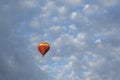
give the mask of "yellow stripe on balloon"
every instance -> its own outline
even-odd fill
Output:
[[[42,44],[38,44],[38,46],[49,46],[49,44],[41,43]]]

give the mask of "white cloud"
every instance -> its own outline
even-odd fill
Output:
[[[115,6],[115,5],[119,4],[120,1],[118,0],[98,0],[99,3],[103,6],[108,7]]]
[[[99,68],[104,64],[105,60],[105,59],[97,55],[96,54],[94,58],[94,54],[93,57],[95,60],[93,61],[89,61],[88,63],[90,67],[95,68]]]
[[[99,80],[102,80],[98,75],[92,72],[84,72],[84,78],[82,79],[87,80],[97,80],[95,79]]]
[[[75,1],[69,0],[64,0],[65,3],[71,6],[77,6],[81,4],[82,0],[73,0]]]
[[[71,19],[75,19],[77,16],[77,12],[73,12],[71,15]]]
[[[61,6],[63,7],[58,7],[58,12],[61,14],[65,14],[67,10],[65,6]]]
[[[82,23],[80,24],[84,23],[83,24],[90,22],[89,21],[88,17],[87,17],[80,13],[76,11],[74,12],[72,12],[71,16],[71,20],[75,21],[75,23]]]
[[[102,47],[102,40],[101,39],[98,39],[94,42],[99,46],[97,47]]]
[[[35,28],[39,28],[40,26],[40,24],[38,20],[33,20],[30,22],[30,26],[35,29]]]
[[[59,57],[52,57],[53,61],[60,61],[62,59]]]
[[[80,41],[84,40],[86,36],[85,33],[79,33],[76,38],[75,41],[79,42]]]
[[[57,7],[53,1],[48,1],[48,3],[47,3],[42,7],[42,11],[46,13],[45,14],[49,15],[47,16],[51,15],[51,14],[56,12],[57,11]]]
[[[21,0],[20,3],[19,3],[22,8],[33,8],[38,6],[39,5],[37,0],[32,1],[34,0]]]
[[[83,7],[83,12],[86,14],[91,15],[89,14],[93,14],[100,9],[99,8],[97,5],[92,5],[86,4],[84,8]]]
[[[76,26],[73,24],[69,26],[71,32],[72,31],[77,30]]]
[[[42,37],[44,36],[36,34],[32,34],[30,35],[29,36],[29,40],[32,44],[32,46],[36,46],[38,43],[38,42],[41,38]]]
[[[60,50],[57,54],[56,52],[56,56],[60,55],[58,56],[63,56],[65,55],[59,53],[66,53],[68,54],[64,56],[68,56],[72,54],[73,53],[78,53],[76,52],[80,53],[78,52],[82,50],[86,47],[85,41],[84,43],[84,40],[86,36],[84,33],[79,33],[75,38],[71,35],[67,34],[63,35],[62,36],[57,38],[54,42],[53,45],[54,43],[53,47],[54,45],[57,49],[61,49]],[[73,50],[73,52],[70,51]]]
[[[54,27],[50,27],[50,30],[53,32],[58,33],[56,32],[60,32],[65,29],[63,28],[65,27],[59,26],[52,26]]]

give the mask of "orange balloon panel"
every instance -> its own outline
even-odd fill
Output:
[[[42,43],[39,43],[37,47],[39,51],[43,56],[49,51],[50,47],[49,43],[45,42],[40,42]]]

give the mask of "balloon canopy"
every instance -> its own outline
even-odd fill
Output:
[[[37,46],[38,50],[43,56],[49,51],[50,47],[49,43],[47,42],[40,42]]]

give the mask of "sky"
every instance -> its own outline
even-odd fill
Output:
[[[120,36],[119,38],[120,32],[120,0],[0,0],[0,80],[120,80]],[[37,44],[43,41],[48,41],[51,46],[49,51],[43,59],[42,55],[37,51]]]

